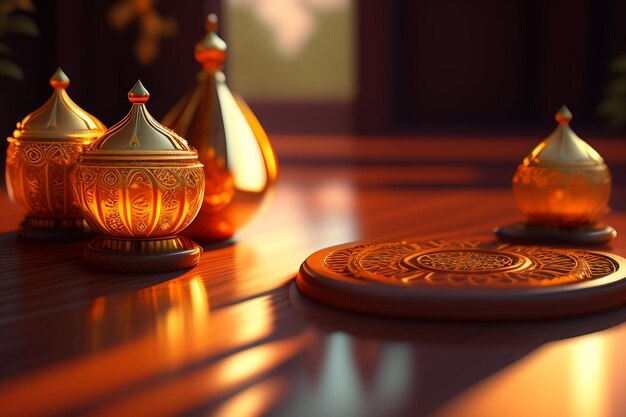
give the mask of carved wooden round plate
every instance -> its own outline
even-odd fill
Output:
[[[314,253],[302,264],[296,280],[298,288],[306,296],[321,303],[358,312],[400,318],[435,318],[491,320],[557,317],[599,311],[626,304],[626,259],[604,252],[510,245],[494,242],[462,241],[438,241],[410,242],[402,241],[370,244],[351,244],[328,248]]]

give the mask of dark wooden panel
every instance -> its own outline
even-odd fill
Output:
[[[497,2],[486,0],[468,2],[460,0],[447,0],[438,2],[423,1],[409,2],[399,2],[401,6],[398,14],[397,61],[397,88],[396,112],[400,120],[414,122],[449,122],[490,121],[505,117],[509,119],[527,117],[530,112],[532,91],[535,91],[533,72],[541,50],[537,30],[537,11],[532,2],[519,1]]]
[[[622,41],[624,28],[615,17],[623,14],[624,3],[616,0],[601,2],[586,0],[572,2],[563,0],[494,2],[486,0],[468,2],[460,0],[430,1],[395,0],[387,2],[361,2],[359,7],[360,37],[360,78],[356,117],[358,132],[365,133],[424,131],[430,129],[449,132],[456,128],[479,127],[484,133],[492,128],[525,129],[543,125],[562,104],[567,104],[576,116],[576,120],[600,131],[605,127],[596,112],[610,76],[608,68],[611,60],[626,50]]]

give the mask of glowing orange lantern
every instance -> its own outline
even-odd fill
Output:
[[[582,244],[604,244],[616,236],[616,231],[610,226],[599,223],[599,217],[608,210],[607,206],[611,191],[611,175],[601,156],[589,145],[574,133],[569,125],[573,115],[564,105],[555,116],[558,125],[552,134],[545,139],[522,161],[513,177],[513,192],[517,206],[527,217],[526,222],[498,228],[494,231],[501,239],[516,241],[531,241]]]
[[[217,17],[210,14],[206,21],[207,35],[195,46],[195,59],[203,65],[197,86],[180,100],[161,122],[186,138],[199,151],[199,160],[204,164],[206,187],[202,209],[193,224],[185,231],[185,235],[202,240],[220,240],[229,238],[256,214],[276,180],[278,171],[277,160],[266,133],[243,99],[232,94],[225,82],[225,76],[221,70],[226,59],[226,44],[217,34]]]
[[[513,178],[513,191],[517,205],[527,216],[529,224],[535,224],[557,226],[578,226],[595,223],[606,210],[611,191],[611,178],[610,173],[602,158],[596,151],[573,132],[569,125],[572,115],[564,105],[555,117],[559,124],[554,132],[537,146],[520,164]]]
[[[12,137],[8,138],[9,144],[6,163],[6,180],[10,197],[26,209],[27,215],[21,225],[20,235],[27,238],[50,240],[84,238],[89,231],[84,221],[81,209],[73,197],[69,175],[83,149],[103,134],[106,128],[98,119],[83,110],[70,99],[66,91],[71,81],[59,67],[50,80],[50,84],[54,89],[52,96],[45,104],[18,123]]]
[[[97,232],[103,235],[90,242],[85,249],[84,256],[87,263],[100,268],[135,272],[178,269],[193,266],[200,260],[201,248],[187,238],[175,236],[191,223],[200,209],[204,191],[204,172],[196,151],[181,137],[160,125],[148,112],[145,105],[149,98],[149,94],[139,80],[128,95],[132,108],[126,117],[110,129],[79,158],[73,178],[74,192],[83,209],[87,222]]]

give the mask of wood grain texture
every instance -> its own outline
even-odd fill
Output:
[[[520,220],[509,188],[485,186],[493,183],[482,175],[492,169],[502,182],[509,181],[515,166],[489,165],[488,155],[471,167],[481,174],[468,180],[458,154],[437,156],[431,148],[442,146],[442,141],[418,140],[420,150],[406,141],[397,144],[368,141],[345,144],[358,152],[344,158],[322,137],[316,146],[325,147],[328,159],[313,144],[307,147],[321,156],[299,155],[283,140],[276,141],[279,157],[287,155],[273,198],[254,223],[230,241],[205,247],[199,265],[189,270],[166,273],[124,274],[90,269],[82,260],[83,243],[34,244],[18,240],[16,230],[24,213],[9,202],[5,191],[0,198],[0,415],[182,415],[275,416],[354,415],[364,416],[421,415],[459,416],[474,415],[575,415],[571,410],[586,410],[586,415],[623,416],[626,412],[621,396],[626,379],[626,365],[622,353],[626,348],[626,309],[563,320],[491,324],[377,319],[330,309],[298,299],[289,288],[301,262],[317,249],[353,241],[383,241],[417,237],[421,239],[493,239],[492,228]],[[614,188],[613,211],[604,218],[619,234],[606,250],[626,256],[624,188]],[[405,164],[401,169],[386,157],[392,147],[398,155],[424,153],[432,166],[458,167],[447,181],[429,177],[421,162]],[[618,184],[624,184],[624,161],[609,165]],[[362,153],[372,156],[358,163],[331,162],[358,157]],[[503,161],[515,161],[520,155],[501,149]],[[474,145],[488,152],[491,142],[473,139]],[[612,144],[616,156],[625,149],[619,141]],[[376,149],[381,149],[381,159],[374,158]]]

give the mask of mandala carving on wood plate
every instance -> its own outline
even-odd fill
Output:
[[[324,266],[331,271],[347,277],[379,282],[393,285],[443,287],[482,287],[486,288],[511,287],[543,287],[592,280],[608,276],[620,269],[618,263],[609,257],[593,251],[516,246],[498,243],[471,241],[442,241],[410,242],[403,241],[385,243],[365,244],[340,248],[329,253],[324,259]]]

